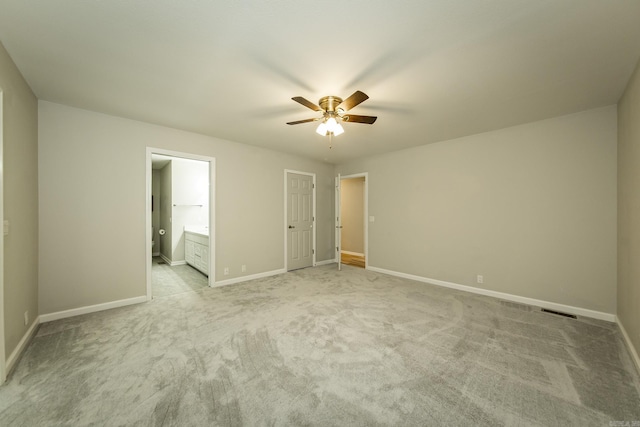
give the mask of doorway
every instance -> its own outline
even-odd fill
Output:
[[[339,264],[344,264],[362,268],[366,268],[367,264],[368,208],[368,198],[367,173],[344,176],[339,176],[340,183],[339,194],[339,234],[339,243],[340,253],[336,256],[340,257]]]
[[[147,218],[146,222],[147,250],[146,262],[147,266],[147,299],[198,290],[211,285],[215,282],[215,235],[214,231],[215,158],[152,148],[147,148]]]
[[[314,266],[315,262],[315,247],[316,243],[315,228],[315,174],[289,170],[284,170],[285,184],[285,223],[284,227],[285,237],[285,270],[289,271]]]

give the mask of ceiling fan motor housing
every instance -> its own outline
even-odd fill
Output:
[[[343,102],[342,98],[335,96],[325,96],[319,100],[319,106],[325,111],[329,113],[335,113],[335,109]]]

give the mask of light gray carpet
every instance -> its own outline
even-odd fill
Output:
[[[0,394],[0,425],[48,426],[53,425],[163,425],[167,426],[254,425],[542,425],[610,425],[610,421],[640,421],[639,381],[616,325],[587,319],[574,320],[541,313],[529,307],[378,274],[346,265],[339,273],[330,265],[230,286],[178,294],[147,303],[44,324]]]
[[[152,293],[153,297],[162,297],[176,294],[186,292],[198,291],[208,286],[208,277],[190,265],[181,265],[171,266],[167,264],[159,257],[153,257],[152,264]]]

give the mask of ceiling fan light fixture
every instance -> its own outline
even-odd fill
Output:
[[[326,136],[328,132],[327,125],[325,122],[321,122],[319,126],[317,127],[316,132],[317,133],[322,136]]]
[[[335,130],[338,125],[337,121],[332,117],[330,117],[326,122],[327,131],[336,133],[335,132]]]
[[[337,122],[335,128],[334,126],[333,135],[336,136],[337,136],[345,132],[342,126],[338,123]]]

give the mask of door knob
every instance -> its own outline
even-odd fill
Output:
[[[288,228],[291,229],[295,228],[295,226],[289,225]]]

